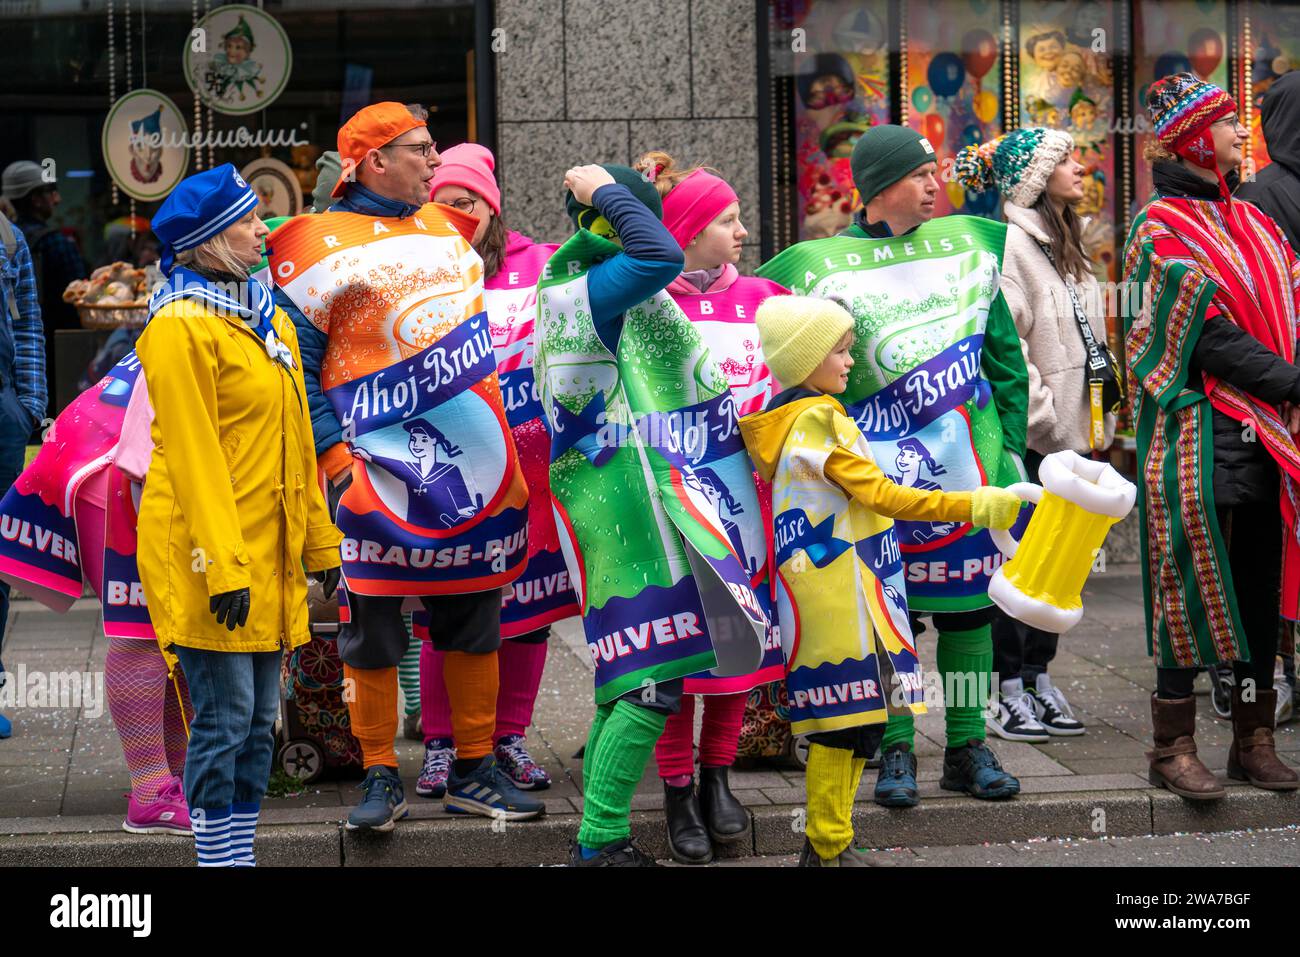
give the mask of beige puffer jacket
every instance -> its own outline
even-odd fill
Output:
[[[1038,244],[1049,240],[1036,210],[1005,203],[1008,226],[1000,288],[1010,308],[1021,340],[1029,375],[1028,447],[1042,455],[1066,449],[1087,453],[1090,448],[1086,364],[1087,354],[1066,285]],[[1096,279],[1091,276],[1074,287],[1099,342],[1106,340],[1105,302]],[[1108,447],[1115,431],[1115,416],[1105,416],[1105,439]]]

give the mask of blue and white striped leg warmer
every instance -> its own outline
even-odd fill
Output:
[[[230,830],[230,849],[234,867],[255,867],[254,848],[255,833],[259,814],[259,805],[255,803],[243,803],[237,802],[232,805],[232,818]]]
[[[231,851],[231,837],[232,807],[226,806],[221,808],[190,808],[190,816],[197,854],[198,867],[228,867],[233,866]]]

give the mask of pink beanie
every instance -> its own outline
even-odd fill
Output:
[[[700,169],[692,173],[671,189],[663,199],[663,223],[684,251],[691,241],[732,203],[738,202],[738,197],[730,185],[719,177]]]
[[[430,185],[430,199],[441,186],[458,185],[483,197],[499,217],[501,210],[501,200],[499,188],[494,177],[495,162],[492,152],[481,145],[470,143],[462,143],[441,152],[442,163],[436,170]]]

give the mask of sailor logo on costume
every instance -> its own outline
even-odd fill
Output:
[[[286,33],[273,17],[255,6],[233,4],[218,8],[200,20],[196,28],[207,41],[197,52],[187,36],[183,55],[184,73],[188,84],[202,102],[218,112],[235,115],[255,112],[269,106],[285,88],[292,65],[292,50]]]
[[[329,335],[320,381],[356,457],[352,482],[341,499],[335,521],[346,537],[341,549],[348,588],[360,594],[392,595],[453,594],[498,588],[518,576],[527,558],[527,494],[502,404],[489,325],[482,307],[482,262],[442,208],[429,204],[407,219],[328,213],[291,220],[277,231],[269,259],[276,281],[310,321]]]
[[[526,568],[503,595],[501,614],[501,636],[504,640],[528,634],[548,625],[581,613],[560,548],[549,492],[550,437],[533,372],[537,280],[557,246],[532,242],[522,235],[510,233],[507,243],[506,258],[495,275],[486,281],[484,291],[503,402],[523,474],[529,489],[528,522],[528,555]],[[429,618],[422,609],[413,614],[413,634],[424,641],[429,639]]]
[[[1019,476],[1002,447],[1001,423],[981,366],[987,315],[996,294],[1005,227],[981,218],[951,215],[926,224],[906,236],[877,240],[850,235],[795,244],[761,267],[758,273],[808,295],[836,300],[855,316],[854,366],[842,401],[871,447],[874,458],[896,483],[923,489],[968,490],[984,484],[1002,484]],[[898,522],[897,536],[906,567],[907,601],[919,611],[962,611],[987,606],[987,585],[1003,558],[985,529],[974,530],[969,524]]]
[[[500,443],[479,441],[479,436],[490,437],[497,421],[492,409],[471,391],[454,399],[467,407],[454,417],[464,445],[458,444],[436,425],[422,417],[401,422],[400,429],[387,428],[358,437],[355,447],[358,454],[385,467],[372,473],[372,486],[384,505],[407,524],[428,529],[449,529],[466,522],[481,513],[485,500],[479,483],[486,481],[489,489],[499,488],[505,471],[506,457]],[[475,469],[468,468],[472,455]]]
[[[625,312],[616,356],[602,344],[588,308],[587,271],[595,261],[618,252],[618,246],[582,230],[557,251],[539,283],[536,372],[552,431],[550,480],[561,547],[582,605],[584,626],[596,669],[596,699],[603,703],[650,680],[664,681],[715,668],[717,674],[748,674],[759,666],[770,621],[756,594],[767,561],[763,537],[728,525],[760,527],[757,492],[727,383],[697,331],[668,294],[662,292]]]

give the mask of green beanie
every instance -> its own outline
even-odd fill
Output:
[[[663,216],[662,200],[653,183],[647,181],[642,174],[629,167],[615,164],[599,164],[612,176],[616,183],[626,186],[638,200],[642,202],[658,219],[662,220]],[[566,212],[578,228],[589,228],[601,214],[593,208],[579,203],[571,192],[566,192]]]
[[[870,128],[863,133],[854,147],[850,162],[853,180],[864,205],[884,190],[924,164],[937,161],[935,151],[928,139],[909,127],[887,124],[882,124]]]

